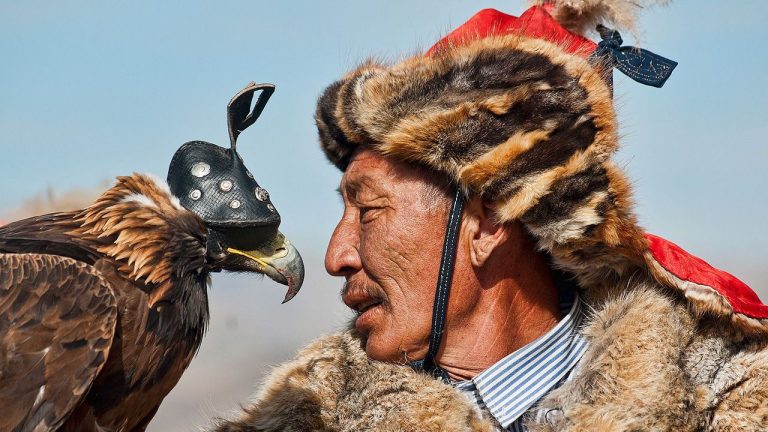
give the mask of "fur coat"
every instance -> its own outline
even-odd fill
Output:
[[[525,419],[530,431],[768,431],[768,341],[734,329],[716,317],[696,314],[682,297],[649,282],[638,282],[629,287],[616,287],[586,298],[591,310],[582,331],[589,341],[589,349],[574,370],[570,380],[538,403],[538,410],[545,414]],[[294,360],[279,367],[271,373],[262,389],[242,410],[211,429],[220,432],[281,431],[490,431],[499,427],[487,413],[480,411],[472,401],[452,387],[402,366],[369,360],[362,349],[359,336],[350,331],[321,338],[302,350]]]

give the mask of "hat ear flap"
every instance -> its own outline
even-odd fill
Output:
[[[657,281],[676,290],[685,296],[699,313],[729,319],[737,327],[750,333],[764,333],[768,328],[768,305],[763,304],[755,292],[743,282],[731,274],[713,267],[703,260],[689,253],[668,240],[646,233],[645,237],[648,242],[648,250],[645,256],[646,265]]]
[[[255,122],[259,117],[275,89],[275,85],[267,83],[259,84],[251,82],[243,89],[238,92],[230,101],[227,108],[227,115],[229,136],[232,150],[236,152],[236,140],[240,133]],[[251,110],[253,96],[256,91],[261,91],[255,104]]]

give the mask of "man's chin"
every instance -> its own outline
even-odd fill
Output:
[[[381,343],[375,336],[366,335],[365,342],[365,350],[366,354],[370,359],[387,362],[402,362],[402,356],[397,350],[393,350],[386,344]]]
[[[371,359],[381,361],[396,361],[398,356],[397,349],[393,349],[393,344],[387,342],[387,339],[382,334],[381,329],[374,327],[362,329],[356,327],[357,332],[359,333],[363,342],[363,347],[367,356]]]
[[[370,359],[385,362],[399,364],[406,364],[409,360],[402,348],[402,341],[398,338],[386,338],[387,334],[378,333],[375,329],[368,333],[363,333],[364,349],[366,354]]]

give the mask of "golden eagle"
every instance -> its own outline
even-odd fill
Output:
[[[236,135],[256,119],[274,87],[251,84],[235,96],[229,106],[230,150],[199,141],[184,144],[173,158],[167,182],[141,173],[119,178],[115,184],[84,210],[32,217],[0,228],[0,431],[144,431],[162,401],[179,379],[199,347],[209,319],[207,289],[210,273],[221,270],[259,272],[289,286],[286,302],[297,293],[303,280],[303,264],[296,250],[277,229],[280,220],[265,191],[259,187],[235,150]],[[257,89],[262,91],[255,109],[250,113],[250,100]]]

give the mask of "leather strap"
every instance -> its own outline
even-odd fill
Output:
[[[418,371],[423,371],[441,379],[446,383],[450,381],[447,372],[434,361],[439,349],[444,331],[449,296],[454,268],[457,245],[464,204],[464,197],[461,189],[457,188],[448,219],[434,301],[432,319],[432,324],[428,351],[424,359],[412,362],[411,367]]]
[[[267,83],[259,84],[251,82],[234,96],[229,103],[227,109],[227,116],[230,141],[232,150],[236,152],[236,144],[237,138],[241,132],[251,125],[257,120],[275,89],[275,85]],[[255,91],[260,91],[259,97],[251,110],[251,104]]]

